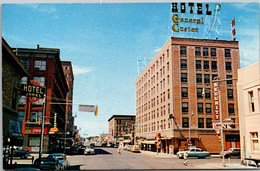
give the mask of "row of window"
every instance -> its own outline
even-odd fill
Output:
[[[188,102],[182,102],[182,113],[189,113],[189,109]],[[197,111],[199,114],[203,114],[204,112],[204,103],[197,103]],[[232,103],[228,103],[228,113],[229,115],[233,115],[235,111],[234,106],[234,104]],[[211,103],[205,103],[205,112],[206,114],[210,114],[212,113],[212,109],[211,105],[212,107]]]
[[[46,60],[34,60],[34,70],[39,71],[45,71],[46,69]],[[28,71],[29,67],[29,59],[23,59],[21,60],[22,62],[25,66]]]
[[[203,61],[203,66],[204,70],[209,70],[210,68],[210,61]],[[181,59],[181,69],[187,69],[187,60],[185,59]],[[201,70],[202,68],[202,61],[200,60],[196,60],[196,68],[197,70]],[[217,61],[211,61],[211,69],[213,70],[217,70]],[[227,68],[231,70],[231,66],[229,66],[229,64],[231,65],[231,63],[230,62],[226,62]]]
[[[203,96],[207,99],[211,99],[211,89],[209,88],[204,88],[206,89],[201,88],[197,88],[197,97],[198,99],[203,98]],[[188,87],[182,87],[181,90],[181,95],[183,99],[188,98]],[[233,98],[233,89],[227,89],[227,94],[228,100],[233,100],[234,96]]]
[[[197,84],[201,84],[203,83],[203,79],[202,76],[204,75],[204,84],[210,84],[210,74],[200,74],[196,74],[196,82]],[[181,82],[183,83],[187,83],[188,81],[188,74],[186,73],[181,73]],[[214,80],[218,75],[216,74],[212,74],[212,80]],[[227,83],[228,85],[232,85],[232,80],[228,80]],[[232,77],[232,75],[226,75],[227,80],[228,79],[231,79]]]
[[[209,55],[209,49],[210,49],[210,55],[211,57],[215,57],[217,56],[216,52],[216,48],[206,48],[205,46],[203,49],[203,55],[204,57],[208,57]],[[180,49],[180,55],[182,56],[186,56],[187,54],[187,50],[186,46],[181,46]],[[201,57],[201,47],[195,47],[195,56],[199,57],[200,55]],[[226,49],[224,50],[225,56],[226,57],[231,57],[230,49]]]

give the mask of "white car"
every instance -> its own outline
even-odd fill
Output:
[[[49,154],[47,158],[54,158],[58,159],[59,164],[60,168],[60,170],[68,170],[70,166],[69,161],[67,159],[66,154],[62,153],[51,153],[53,154]]]
[[[85,155],[90,154],[95,154],[95,150],[94,150],[93,146],[87,146],[84,151],[84,153]]]

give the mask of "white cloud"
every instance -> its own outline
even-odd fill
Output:
[[[26,5],[26,6],[31,8],[36,11],[43,13],[46,13],[51,14],[56,12],[57,10],[55,7],[48,5],[31,4],[30,4]]]
[[[73,67],[73,71],[74,75],[76,75],[85,74],[90,72],[94,70],[90,69],[92,68],[86,67],[73,65],[72,69]]]
[[[258,13],[260,13],[258,12],[260,11],[255,9],[255,5],[259,5],[256,3],[232,3],[230,4],[237,8],[243,10],[247,12]]]

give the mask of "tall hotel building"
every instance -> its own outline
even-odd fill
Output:
[[[173,144],[175,153],[179,149],[188,148],[189,137],[192,144],[202,149],[214,153],[219,153],[221,150],[221,144],[211,124],[215,119],[215,112],[212,80],[218,76],[220,80],[233,78],[237,78],[237,69],[239,69],[239,47],[237,41],[215,40],[171,37],[136,79],[136,134],[137,142],[141,143],[144,150],[156,151],[156,135],[160,134],[161,138],[160,148],[160,152],[165,153],[170,153]],[[234,124],[232,124],[232,129],[224,129],[224,146],[226,151],[232,147],[240,147],[238,117],[237,95],[236,80],[220,81],[221,97],[221,103],[223,120],[232,120]],[[168,117],[171,113],[174,119]]]

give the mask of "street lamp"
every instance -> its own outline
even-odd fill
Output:
[[[224,143],[223,128],[224,128],[223,121],[222,111],[221,98],[220,83],[220,82],[232,80],[237,80],[236,78],[230,79],[225,79],[219,80],[217,76],[215,79],[214,77],[213,83],[215,83],[218,88],[219,89],[215,88],[214,91],[214,93],[217,93],[219,101],[219,115],[220,123],[220,127],[221,133],[220,131],[221,137],[221,149],[222,161],[223,167],[225,167],[224,160]],[[202,94],[203,96],[205,95],[205,91],[203,87],[203,91]],[[209,89],[208,91],[210,91]]]
[[[174,133],[173,120],[176,118],[172,115],[174,114],[169,114],[169,118],[171,122],[171,127],[172,127],[171,131],[172,129],[173,143],[173,155],[174,153]]]
[[[189,146],[192,145],[191,142],[190,135],[191,121],[191,116],[193,116],[193,110],[189,115],[189,145],[188,143]]]

